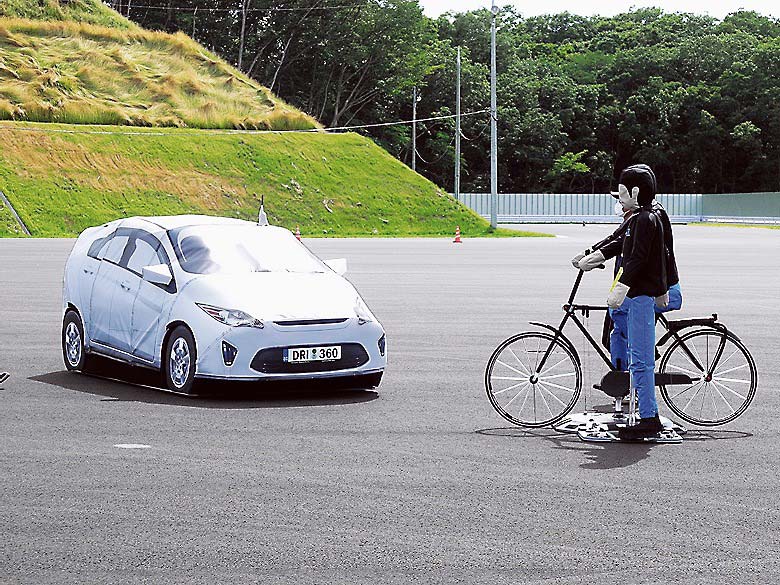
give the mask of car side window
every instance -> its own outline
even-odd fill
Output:
[[[107,247],[115,232],[112,233],[96,240],[90,245],[87,255],[95,259],[100,259],[102,254],[106,251]]]
[[[129,236],[126,234],[120,234],[113,237],[105,250],[99,253],[99,258],[113,263],[119,265],[123,255],[126,246],[129,240]]]
[[[128,258],[126,267],[131,271],[141,276],[143,267],[160,264],[159,256],[157,252],[157,248],[148,241],[137,236],[133,241],[134,249]]]

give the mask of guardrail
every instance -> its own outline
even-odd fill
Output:
[[[619,222],[620,218],[614,214],[615,200],[607,194],[513,194],[498,194],[497,218],[499,223],[559,223],[573,222],[604,223]],[[741,194],[660,194],[656,196],[663,205],[675,223],[688,222],[780,223],[780,193],[745,193]],[[460,193],[459,201],[485,218],[490,216],[490,193]]]

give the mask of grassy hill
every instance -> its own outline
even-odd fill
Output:
[[[95,0],[72,0],[63,9],[56,0],[44,0],[44,5],[28,0],[0,0],[0,119],[66,123],[209,128],[287,129],[315,128],[317,124],[314,119],[290,106],[182,33],[172,35],[139,28]],[[38,17],[52,20],[32,20],[1,17],[9,15]],[[84,18],[82,22],[54,20],[58,18]],[[109,24],[101,26],[89,22]]]
[[[0,122],[0,186],[34,236],[73,236],[86,227],[123,216],[200,213],[256,219],[261,195],[265,195],[266,210],[272,222],[294,230],[297,225],[305,236],[394,236],[398,235],[451,236],[456,225],[460,225],[465,237],[491,234],[488,223],[366,138],[356,134],[300,133],[241,133],[186,129],[141,129]],[[5,209],[0,215],[0,235],[19,235],[19,229]]]
[[[293,130],[318,128],[317,121],[288,105],[183,34],[172,35],[144,30],[95,0],[0,0],[0,187],[34,236],[73,236],[89,226],[124,216],[203,213],[255,219],[262,194],[271,221],[311,236],[392,236],[397,235],[450,236],[458,224],[466,237],[493,234],[486,222],[365,138],[356,134],[227,132],[216,129]],[[11,212],[0,202],[0,236],[24,235]],[[521,235],[499,231],[498,235]]]

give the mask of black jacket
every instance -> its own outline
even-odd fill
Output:
[[[619,281],[630,288],[627,297],[632,298],[643,295],[655,297],[665,294],[669,287],[667,276],[666,263],[667,255],[665,247],[664,227],[661,218],[649,206],[641,208],[628,219],[623,240],[622,254],[623,258],[623,271]]]
[[[660,220],[663,227],[666,259],[665,259],[667,279],[669,287],[679,283],[679,276],[675,257],[672,227],[668,214],[659,202],[653,201],[651,210]],[[621,255],[623,248],[623,240],[630,221],[633,215],[628,218],[609,236],[592,247],[593,250],[601,250],[606,260],[617,256],[614,272],[616,275],[622,263]]]

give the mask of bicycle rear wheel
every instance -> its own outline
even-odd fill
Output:
[[[498,346],[489,359],[485,374],[485,384],[487,395],[493,407],[503,418],[516,425],[527,427],[541,427],[554,424],[570,412],[578,400],[582,385],[582,373],[578,358],[563,341],[543,332],[525,332],[507,339]],[[542,368],[537,367],[549,348],[550,355]]]
[[[671,410],[684,421],[701,426],[718,426],[734,420],[746,410],[754,398],[758,377],[754,360],[744,344],[731,333],[712,329],[698,329],[684,334],[670,346],[661,359],[658,372],[667,373],[687,374],[697,380],[691,385],[660,386],[661,395]],[[725,335],[725,345],[711,376],[707,376],[717,355],[717,348]],[[696,365],[684,349],[683,345],[687,348],[703,368]]]

